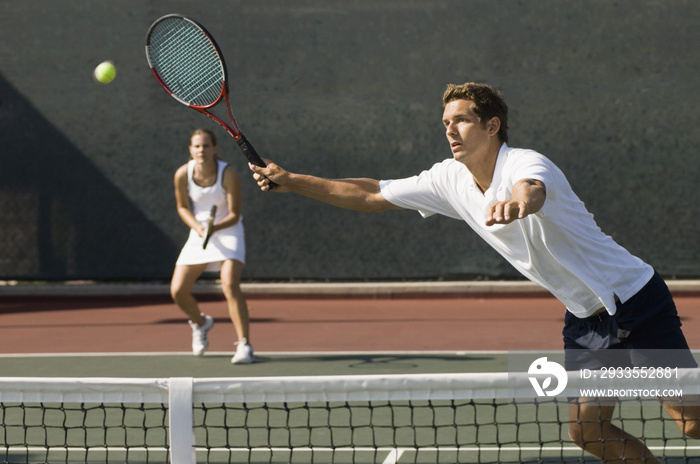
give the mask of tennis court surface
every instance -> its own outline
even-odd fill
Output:
[[[560,350],[563,309],[557,301],[543,294],[463,295],[304,297],[251,295],[252,339],[259,362],[249,366],[231,366],[233,328],[228,319],[224,300],[205,296],[202,309],[216,318],[208,354],[200,358],[189,355],[190,328],[165,295],[8,296],[0,304],[0,373],[1,430],[0,462],[193,462],[193,451],[197,462],[346,463],[598,462],[584,454],[567,439],[567,407],[563,399],[512,398],[505,383],[508,351]],[[637,436],[644,436],[650,448],[669,463],[700,463],[700,440],[684,439],[655,400],[629,400],[616,410],[616,420]],[[700,348],[700,295],[683,291],[675,296],[691,348]]]

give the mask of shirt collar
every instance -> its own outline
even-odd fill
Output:
[[[498,187],[501,183],[502,179],[501,173],[502,169],[507,157],[507,153],[509,149],[506,143],[503,143],[500,148],[497,157],[493,175],[489,188],[484,192],[484,196],[488,197],[490,192],[495,192]],[[474,189],[480,192],[480,190],[472,176],[470,180],[470,189]]]

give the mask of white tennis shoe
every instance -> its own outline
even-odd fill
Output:
[[[206,352],[209,343],[207,335],[208,331],[213,327],[214,320],[211,316],[203,315],[204,319],[204,323],[200,326],[192,321],[188,321],[193,330],[192,339],[192,350],[194,355],[201,356]]]
[[[255,360],[252,347],[245,338],[240,341],[236,342],[237,348],[236,352],[231,360],[231,364],[249,364],[254,362]]]

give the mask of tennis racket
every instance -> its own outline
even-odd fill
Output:
[[[203,248],[205,250],[212,235],[215,217],[216,215],[217,207],[215,204],[211,209],[209,219],[208,218],[207,228],[203,244]]]
[[[221,50],[209,32],[201,25],[192,19],[176,14],[170,14],[157,19],[148,30],[145,49],[148,62],[155,77],[161,86],[174,98],[181,103],[206,115],[218,123],[231,134],[245,156],[252,164],[263,167],[267,166],[241,131],[235,119],[230,105],[227,72],[227,68]],[[230,125],[209,111],[223,99],[230,119]]]

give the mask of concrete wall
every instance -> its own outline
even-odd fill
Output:
[[[0,0],[0,210],[2,214],[0,279],[112,279],[167,278],[187,233],[174,208],[172,175],[187,158],[187,136],[194,127],[204,126],[219,131],[221,154],[242,174],[248,249],[245,279],[518,278],[518,274],[460,222],[445,218],[421,219],[417,213],[402,211],[366,215],[336,209],[303,198],[258,192],[234,143],[214,122],[174,101],[155,82],[145,61],[144,40],[148,27],[157,17],[177,11],[201,21],[216,37],[228,60],[233,103],[238,121],[260,153],[293,170],[325,176],[392,178],[412,175],[451,155],[441,125],[441,96],[447,82],[486,81],[502,89],[511,109],[511,145],[536,149],[556,161],[606,232],[668,277],[700,277],[697,177],[700,171],[697,90],[700,3],[677,0],[486,1],[482,0],[252,0],[216,1],[116,0],[110,1]],[[91,70],[106,58],[117,62],[118,76],[110,86],[93,83]]]

